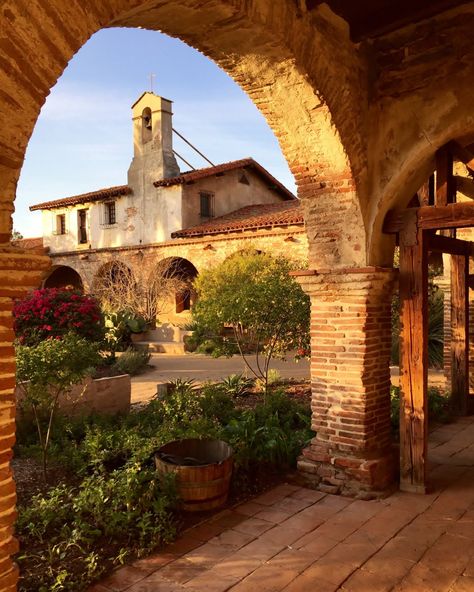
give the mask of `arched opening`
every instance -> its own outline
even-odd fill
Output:
[[[126,308],[126,300],[133,288],[134,280],[133,272],[125,263],[115,260],[102,265],[97,272],[94,278],[91,291],[101,304],[102,308],[108,312],[117,312]]]
[[[65,3],[61,0],[52,0],[46,5],[20,3],[6,7],[0,18],[7,44],[8,64],[0,73],[2,117],[4,122],[0,139],[4,148],[1,163],[0,241],[8,243],[11,232],[11,213],[16,184],[29,138],[45,98],[70,59],[97,30],[109,26],[160,29],[189,43],[211,58],[238,82],[259,107],[280,141],[289,164],[296,175],[310,220],[309,231],[321,212],[338,203],[338,218],[326,223],[326,231],[310,234],[312,243],[310,258],[311,266],[354,265],[365,263],[365,235],[355,187],[354,171],[359,174],[365,165],[359,139],[348,142],[346,152],[335,124],[341,128],[344,140],[352,139],[355,122],[364,118],[360,93],[345,92],[339,115],[334,121],[329,106],[336,112],[340,93],[327,74],[341,71],[333,66],[341,46],[353,52],[346,30],[326,15],[309,15],[301,11],[302,3],[268,3],[267,11],[252,1],[244,5],[217,0],[205,5],[188,0],[154,6],[125,0],[90,6],[85,13],[83,5]],[[15,549],[11,526],[14,519],[14,496],[9,496],[11,502],[4,510],[5,549]],[[5,437],[0,452],[7,459],[14,427],[13,415],[8,408],[1,425]],[[104,285],[106,276],[114,287],[131,274],[119,266],[100,273],[97,285]],[[341,73],[347,90],[359,75],[356,57]],[[14,385],[10,354],[0,366]],[[4,571],[12,582],[16,580],[16,573],[11,562]],[[6,488],[14,488],[8,468],[4,483]],[[321,34],[313,35],[313,26],[320,19]],[[344,219],[350,219],[349,229],[345,227]],[[332,241],[332,249],[326,249],[327,242]]]
[[[67,266],[59,266],[54,268],[44,281],[44,288],[71,288],[77,290],[84,291],[84,285],[81,277],[75,269]]]
[[[173,315],[179,315],[190,311],[195,299],[195,292],[192,284],[198,275],[198,271],[194,265],[188,260],[180,257],[174,257],[162,260],[157,265],[157,269],[159,274],[164,276],[167,280],[171,280],[170,286],[174,293],[170,295],[174,302],[174,306]]]

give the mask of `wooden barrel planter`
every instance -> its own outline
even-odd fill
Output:
[[[157,471],[162,474],[176,473],[178,492],[182,501],[182,508],[187,511],[203,511],[218,508],[226,502],[228,494],[233,464],[233,450],[228,444],[220,440],[208,439],[185,439],[168,443],[160,448],[155,455],[155,460]]]

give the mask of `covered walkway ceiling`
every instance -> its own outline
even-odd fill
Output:
[[[346,20],[350,24],[351,38],[355,41],[360,41],[364,38],[372,38],[390,32],[407,25],[436,15],[444,11],[467,3],[465,0],[363,0],[356,2],[352,0],[326,0],[326,2],[334,12]],[[306,5],[309,11],[322,4],[324,0],[307,0]]]

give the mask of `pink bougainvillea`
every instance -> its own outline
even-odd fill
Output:
[[[99,305],[94,298],[73,290],[56,288],[46,288],[33,291],[24,299],[17,302],[13,310],[14,322],[14,329],[19,342],[25,345],[34,345],[47,338],[59,338],[72,331],[83,337],[92,341],[100,341],[103,337],[103,320]]]

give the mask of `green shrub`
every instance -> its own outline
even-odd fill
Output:
[[[201,391],[200,404],[201,411],[206,418],[217,421],[220,425],[227,425],[236,414],[236,410],[232,396],[227,389],[223,382],[219,384],[208,384],[203,387]]]
[[[114,368],[118,371],[133,376],[138,374],[146,368],[151,356],[148,351],[141,349],[128,349],[115,361]]]
[[[48,451],[57,408],[60,397],[69,392],[72,387],[80,382],[100,361],[97,343],[92,343],[74,333],[68,333],[61,339],[47,339],[34,346],[16,346],[16,374],[19,387],[23,395],[21,406],[25,414],[32,413],[42,452],[42,460],[44,477],[46,481],[47,475],[47,463]]]
[[[248,395],[254,385],[254,380],[243,376],[242,374],[234,374],[230,375],[222,380],[221,385],[227,394],[232,397],[242,397]]]
[[[233,481],[238,491],[251,490],[265,468],[279,473],[284,468],[295,464],[296,457],[310,436],[310,412],[280,392],[269,395],[267,402],[252,410],[238,410],[222,384],[209,384],[197,389],[192,381],[177,380],[171,384],[167,394],[153,400],[145,407],[124,417],[60,418],[51,434],[51,455],[55,462],[72,471],[74,485],[60,485],[22,504],[19,509],[18,533],[23,551],[18,559],[23,575],[21,592],[80,591],[112,566],[140,555],[173,538],[176,532],[178,520],[175,512],[176,496],[172,482],[157,480],[153,458],[155,451],[165,443],[176,439],[195,437],[224,439],[234,448],[236,461]],[[18,442],[17,449],[21,456],[32,453],[35,443],[30,433],[27,440]]]

